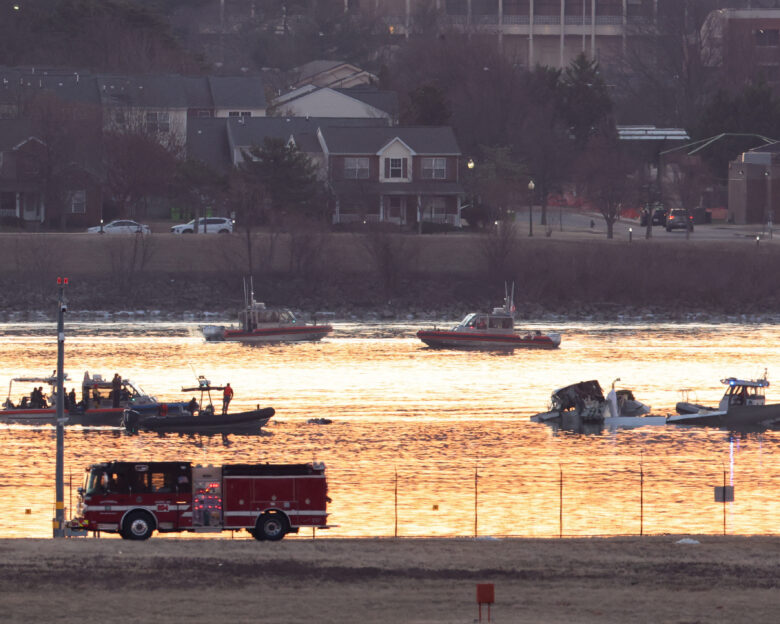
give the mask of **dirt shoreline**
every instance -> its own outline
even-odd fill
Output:
[[[580,623],[671,622],[776,622],[780,603],[780,537],[693,536],[697,543],[680,543],[681,536],[554,540],[550,539],[287,539],[277,544],[240,539],[158,539],[136,543],[116,539],[0,540],[0,620],[8,622],[154,622],[158,624],[189,622],[230,622],[333,623],[354,622],[428,624],[477,620],[476,583],[494,583],[496,600],[491,613],[495,622],[576,622]]]

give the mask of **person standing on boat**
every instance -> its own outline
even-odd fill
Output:
[[[194,396],[188,404],[187,408],[190,413],[194,415],[196,411],[197,411],[199,407],[198,402]]]
[[[231,401],[233,397],[233,389],[231,388],[230,383],[227,383],[223,390],[223,400],[222,415],[227,415],[228,406]]]
[[[120,406],[120,402],[122,383],[121,378],[116,372],[112,380],[112,402],[113,408],[117,408]]]

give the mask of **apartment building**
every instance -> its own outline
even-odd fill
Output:
[[[605,63],[624,52],[630,38],[647,32],[657,18],[661,0],[384,0],[380,3],[374,0],[376,11],[382,14],[392,34],[409,36],[435,21],[437,28],[454,30],[478,37],[493,37],[504,53],[529,68],[537,63],[555,67],[563,67],[582,52]],[[351,3],[345,0],[345,8]]]

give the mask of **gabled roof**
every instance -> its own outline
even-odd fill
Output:
[[[333,90],[356,99],[388,113],[392,118],[398,118],[399,107],[398,94],[394,91],[384,91],[368,85],[364,85],[345,89],[339,88]]]
[[[353,80],[356,78],[365,78],[365,82],[378,79],[374,75],[352,64],[342,61],[320,60],[316,60],[304,64],[292,70],[292,74],[296,77],[296,81],[295,86],[311,83],[321,86],[329,86]],[[342,70],[343,75],[340,77],[328,77],[328,74],[336,72],[336,70]]]
[[[36,137],[31,124],[28,120],[8,119],[0,119],[0,151],[3,151],[15,149],[29,140],[42,141]]]
[[[232,107],[239,109],[266,108],[266,103],[263,80],[258,76],[247,76],[221,77],[209,77],[208,81],[214,106],[220,108],[227,108]]]
[[[304,134],[316,135],[318,129],[337,124],[359,128],[369,128],[380,123],[386,123],[385,119],[367,119],[361,118],[351,119],[291,117],[250,117],[248,118],[230,118],[228,125],[229,140],[232,147],[241,146],[245,147],[263,144],[264,139],[271,138],[286,140],[293,136]]]
[[[218,172],[226,172],[232,165],[231,151],[228,141],[227,128],[228,118],[193,118],[188,121],[187,128],[187,157],[194,160],[198,160],[208,165]]]
[[[331,154],[339,154],[352,155],[357,154],[372,155],[376,154],[395,139],[401,140],[417,154],[442,155],[460,155],[460,150],[451,127],[445,126],[424,126],[386,127],[368,128],[324,127],[321,131],[327,150]]]
[[[308,62],[293,69],[293,73],[297,75],[300,82],[306,81],[320,74],[328,72],[334,69],[342,67],[350,69],[353,73],[358,73],[362,71],[360,68],[344,61],[326,60],[322,59]]]

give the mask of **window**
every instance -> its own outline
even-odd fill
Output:
[[[229,111],[228,116],[231,117],[251,117],[251,111]]]
[[[170,126],[169,113],[165,112],[146,112],[146,128],[149,133],[166,133],[170,131]]]
[[[71,194],[70,209],[71,214],[86,214],[86,190],[79,190],[75,191]]]
[[[399,158],[389,158],[389,178],[403,178],[403,159]]]
[[[428,206],[428,210],[430,215],[435,218],[440,217],[444,217],[446,214],[446,201],[444,197],[433,197],[427,201]]]
[[[345,178],[352,179],[367,179],[369,176],[369,159],[366,157],[348,157],[344,159],[345,174]]]
[[[756,46],[767,47],[778,46],[780,43],[780,31],[776,29],[760,29],[755,31],[754,32],[755,42]]]
[[[446,179],[446,158],[422,158],[422,178],[427,179]]]

